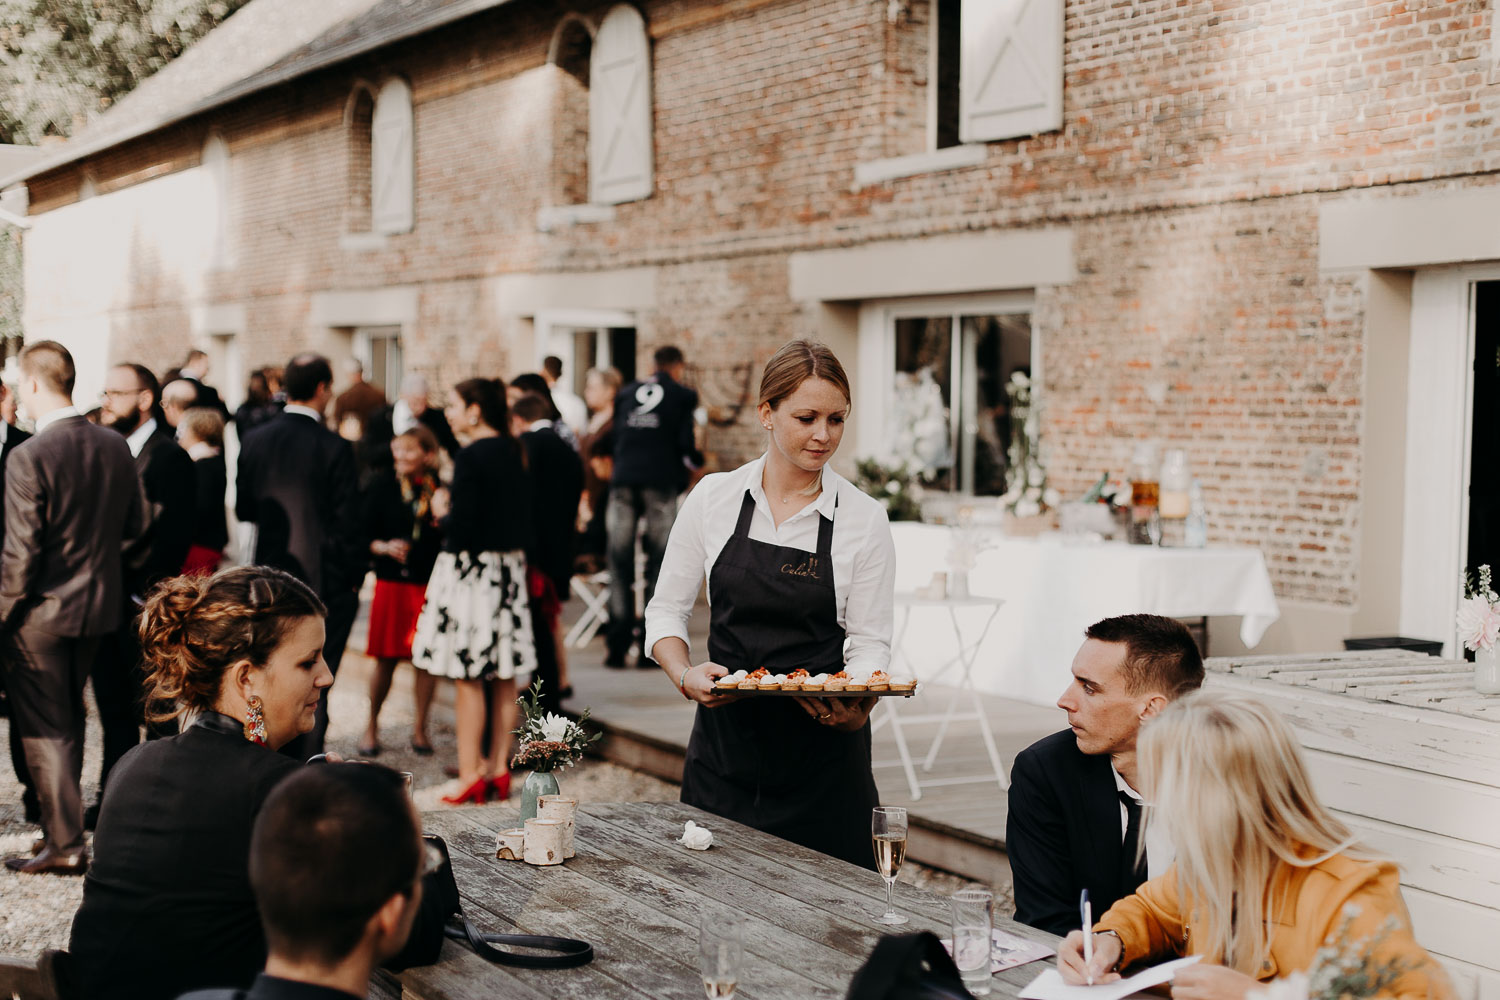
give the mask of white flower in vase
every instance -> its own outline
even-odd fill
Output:
[[[1460,601],[1456,620],[1459,636],[1466,648],[1476,651],[1493,651],[1500,640],[1500,610],[1482,595],[1476,594]]]
[[[543,738],[548,741],[561,742],[565,741],[572,722],[568,718],[552,713],[548,713],[540,722],[540,728]]]

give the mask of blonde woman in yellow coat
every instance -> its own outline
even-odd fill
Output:
[[[1427,1000],[1449,1000],[1454,994],[1446,973],[1414,939],[1395,864],[1360,847],[1352,835],[1314,796],[1297,741],[1288,726],[1270,707],[1245,695],[1209,690],[1178,700],[1143,729],[1138,750],[1151,819],[1168,833],[1177,855],[1170,869],[1115,904],[1094,925],[1092,964],[1084,965],[1082,932],[1072,932],[1059,949],[1059,971],[1068,983],[1109,982],[1131,964],[1197,954],[1204,960],[1178,971],[1172,983],[1172,1000],[1240,1000],[1261,983],[1311,968],[1319,948],[1336,937],[1352,906],[1345,943],[1369,946],[1389,917],[1395,920],[1368,957],[1374,962],[1399,962],[1404,972],[1382,995]]]

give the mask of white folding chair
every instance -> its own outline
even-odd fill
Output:
[[[573,592],[584,603],[584,608],[578,619],[566,635],[564,641],[567,646],[578,648],[587,646],[607,621],[610,592],[610,575],[608,571],[601,571],[586,576],[578,575],[571,576],[570,587]]]

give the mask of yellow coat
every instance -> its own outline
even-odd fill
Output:
[[[1400,959],[1408,970],[1385,995],[1423,1000],[1452,1000],[1454,992],[1446,973],[1413,938],[1409,915],[1400,894],[1398,869],[1392,862],[1355,860],[1341,854],[1306,869],[1280,865],[1271,899],[1273,929],[1268,960],[1255,976],[1261,982],[1311,968],[1319,948],[1338,931],[1345,904],[1355,904],[1360,912],[1351,923],[1346,937],[1350,943],[1372,936],[1387,917],[1394,914],[1400,924],[1386,935],[1374,955],[1381,960]],[[1118,901],[1095,925],[1096,932],[1110,930],[1117,932],[1124,946],[1122,967],[1143,959],[1159,960],[1199,953],[1180,908],[1176,865],[1162,875],[1141,885],[1135,894]]]

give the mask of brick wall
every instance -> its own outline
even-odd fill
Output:
[[[487,278],[508,273],[658,265],[658,309],[640,315],[640,356],[665,341],[683,344],[715,420],[709,437],[722,462],[738,461],[760,446],[750,413],[759,364],[785,339],[808,332],[803,306],[789,301],[785,263],[791,251],[974,230],[1066,224],[1076,231],[1078,280],[1039,291],[1033,326],[1042,344],[1045,433],[1052,480],[1069,495],[1105,470],[1122,471],[1136,438],[1183,443],[1206,486],[1216,540],[1262,544],[1282,597],[1345,606],[1357,601],[1355,534],[1359,512],[1363,302],[1353,280],[1318,273],[1316,223],[1320,200],[1384,185],[1417,191],[1488,183],[1500,160],[1500,90],[1490,56],[1491,15],[1484,0],[1249,0],[1242,2],[1071,0],[1066,4],[1065,115],[1060,132],[989,144],[982,165],[853,189],[856,163],[921,151],[927,140],[930,0],[646,0],[642,5],[653,40],[657,194],[619,207],[615,220],[537,232],[537,208],[575,202],[584,188],[578,81],[545,62],[564,7],[551,3],[518,3],[256,97],[35,181],[31,212],[44,215],[73,201],[85,169],[103,194],[193,166],[210,127],[231,147],[236,269],[202,278],[208,300],[247,303],[246,365],[281,359],[307,340],[311,296],[320,290],[420,285],[420,322],[406,335],[409,363],[443,380],[520,365]],[[416,108],[416,229],[369,251],[340,247],[350,168],[344,111],[357,79],[377,83],[392,72],[411,80]],[[181,281],[158,275],[111,299],[112,356],[175,362],[184,332]],[[606,3],[568,5],[596,23]]]

